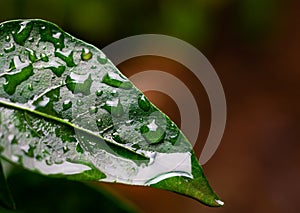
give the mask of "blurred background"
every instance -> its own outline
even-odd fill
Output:
[[[198,48],[208,59],[214,67],[223,85],[227,99],[228,115],[227,124],[221,144],[213,157],[203,168],[211,185],[225,203],[225,207],[214,209],[204,206],[191,199],[172,193],[155,189],[114,184],[98,184],[137,206],[143,212],[157,212],[192,213],[197,212],[218,213],[247,212],[297,213],[300,208],[299,196],[300,192],[300,145],[299,141],[300,95],[300,72],[299,68],[300,54],[300,18],[299,14],[300,2],[295,0],[280,1],[276,0],[192,0],[188,1],[166,0],[155,0],[149,1],[129,0],[125,1],[109,0],[0,0],[0,21],[21,18],[41,18],[55,23],[69,33],[100,48],[125,37],[139,34],[150,33],[164,34],[182,39]],[[120,70],[129,77],[135,73],[149,69],[160,69],[175,75],[184,81],[193,92],[199,105],[201,120],[201,129],[195,150],[199,157],[209,130],[210,118],[209,102],[202,86],[185,67],[173,61],[164,58],[151,56],[134,58],[119,65]],[[147,96],[180,126],[180,118],[178,108],[172,99],[166,95],[156,92],[146,92]]]

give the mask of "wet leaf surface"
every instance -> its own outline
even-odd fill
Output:
[[[169,190],[189,196],[211,206],[221,206],[221,202],[211,189],[194,154],[190,143],[174,123],[169,118],[153,105],[146,98],[106,57],[100,50],[93,46],[75,38],[51,23],[40,20],[17,20],[0,24],[0,148],[2,158],[6,159],[27,169],[46,175],[81,180],[96,180],[129,184],[150,186]]]

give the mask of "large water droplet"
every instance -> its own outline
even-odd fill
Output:
[[[126,89],[128,89],[132,88],[132,84],[128,81],[124,79],[119,75],[116,73],[106,73],[102,79],[102,82],[110,86],[115,87]]]
[[[25,81],[31,76],[34,74],[32,64],[29,64],[28,66],[16,71],[5,74],[4,76],[6,80],[6,81],[3,85],[3,87],[6,93],[10,95],[13,95],[15,92],[18,85]],[[15,61],[15,66],[18,67],[18,66]]]
[[[72,50],[65,52],[58,50],[55,51],[55,56],[61,59],[65,62],[68,67],[73,67],[77,65],[74,62],[73,56],[73,52]]]
[[[155,119],[154,121],[153,119],[151,123],[147,125],[143,125],[140,129],[140,131],[145,139],[151,144],[156,144],[162,142],[165,136],[165,132],[164,129],[159,126],[155,123]]]
[[[72,72],[71,74],[67,76],[66,81],[66,87],[74,93],[81,93],[84,95],[88,95],[90,94],[90,90],[92,83],[91,74],[81,75],[76,74]]]
[[[82,51],[81,55],[81,59],[84,61],[87,61],[91,59],[93,55],[91,51],[89,49],[85,48],[83,48]]]
[[[106,101],[105,105],[101,107],[103,108],[108,111],[108,112],[114,116],[118,117],[122,115],[124,112],[122,104],[121,104],[119,99],[116,99],[112,101]]]
[[[151,105],[149,101],[145,96],[146,95],[141,94],[140,96],[139,94],[138,100],[138,104],[141,109],[145,111],[148,111],[150,109]]]
[[[4,48],[4,52],[7,53],[11,52],[15,50],[15,45],[12,43],[10,43],[10,45],[8,47]]]
[[[20,27],[17,33],[14,33],[13,36],[16,43],[20,45],[24,45],[25,41],[29,38],[33,25],[30,21],[24,21],[20,23]]]

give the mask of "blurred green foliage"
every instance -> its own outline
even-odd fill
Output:
[[[125,1],[113,0],[14,0],[0,0],[0,21],[22,18],[40,18],[53,22],[57,24],[66,31],[80,38],[101,48],[110,43],[119,39],[137,34],[152,33],[164,34],[177,37],[186,41],[198,47],[204,47],[215,42],[220,40],[227,31],[235,31],[244,40],[259,39],[267,34],[275,23],[278,5],[278,0],[190,0],[186,1],[178,0],[155,0],[149,1],[129,0]],[[222,33],[218,28],[222,28]]]
[[[70,181],[65,179],[51,178],[27,171],[14,168],[9,174],[7,180],[16,204],[17,210],[11,210],[0,208],[0,213],[63,213],[70,212],[74,213],[93,212],[127,213],[131,213],[138,212],[134,208],[118,198],[114,196],[109,192],[99,187],[93,187],[80,182]]]

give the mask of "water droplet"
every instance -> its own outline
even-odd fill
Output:
[[[164,129],[159,126],[155,123],[155,120],[153,120],[150,124],[147,125],[143,125],[140,129],[140,131],[145,139],[151,144],[156,144],[162,142],[165,136],[165,132]]]
[[[89,113],[92,114],[97,113],[98,112],[98,108],[95,106],[91,106],[89,109]]]
[[[112,135],[112,139],[117,142],[120,143],[125,144],[123,143],[127,143],[123,140],[122,139],[118,133],[114,132]]]
[[[20,45],[24,45],[25,41],[29,38],[33,25],[30,21],[24,21],[20,23],[20,27],[17,33],[13,34],[14,39],[16,43]]]
[[[63,105],[63,110],[67,110],[72,107],[72,101],[70,100],[66,100],[64,101],[62,107]]]
[[[26,50],[28,54],[29,59],[32,63],[36,61],[37,59],[37,57],[35,51],[32,50],[28,48],[26,48]]]
[[[12,43],[10,43],[10,45],[8,47],[4,48],[4,52],[7,53],[11,52],[15,50],[15,45]]]
[[[49,68],[57,77],[61,77],[64,72],[65,72],[66,68],[66,67],[54,61],[54,62],[51,63],[52,66],[46,68]]]
[[[102,119],[97,119],[96,123],[98,127],[100,127],[104,124],[103,123]]]
[[[79,143],[78,143],[76,147],[76,151],[79,153],[84,153],[84,150],[82,148]]]
[[[45,113],[49,115],[57,116],[58,114],[54,109],[54,102],[56,102],[59,100],[60,94],[60,88],[56,88],[52,90],[51,90],[41,97],[37,98],[32,104],[35,108],[35,110]]]
[[[139,94],[138,100],[138,104],[141,109],[145,111],[148,111],[150,109],[151,105],[149,101],[145,96],[146,95],[141,94],[140,96]]]
[[[118,96],[118,92],[115,90],[114,89],[111,93],[111,95],[115,97]]]
[[[0,53],[0,57],[3,57],[5,55],[2,53]]]
[[[91,69],[96,69],[97,67],[93,65],[92,67],[91,65]]]
[[[55,31],[52,26],[42,26],[40,31],[40,35],[41,35],[40,41],[49,42],[53,44],[56,50],[57,49],[63,49],[65,47],[64,42],[64,37],[63,33]]]
[[[6,93],[10,95],[13,95],[15,92],[18,85],[25,81],[31,76],[34,74],[32,64],[28,65],[28,66],[16,71],[5,74],[4,76],[6,80],[6,81],[3,85],[3,87]],[[18,70],[18,66],[15,61],[15,65]]]
[[[97,60],[99,63],[103,65],[107,63],[108,59],[107,58],[104,54],[99,55],[101,56],[97,56]]]
[[[20,147],[26,156],[27,155],[29,157],[34,157],[34,151],[36,147],[31,145],[27,146],[29,145],[24,145],[26,146],[22,146]]]
[[[96,96],[100,96],[104,93],[103,92],[102,90],[98,90],[95,92]]]
[[[91,74],[81,75],[76,74],[72,72],[71,74],[67,76],[66,81],[66,85],[69,90],[76,94],[77,93],[81,93],[84,95],[88,95],[90,94],[90,90],[92,83]]]
[[[5,39],[6,42],[9,42],[10,40],[10,36],[6,36]]]
[[[15,135],[11,134],[13,135],[9,135],[8,138],[9,142],[12,144],[18,144],[18,142]]]
[[[79,106],[82,106],[84,104],[82,100],[77,100],[76,104]]]
[[[34,38],[33,37],[29,37],[28,40],[29,42],[33,42],[34,40]]]
[[[93,55],[91,51],[88,49],[84,48],[82,49],[81,58],[83,61],[87,61],[91,59]]]
[[[65,62],[68,67],[73,67],[77,65],[74,62],[73,56],[73,52],[72,50],[65,52],[58,50],[55,51],[55,56],[61,59]]]
[[[49,60],[48,56],[46,54],[42,53],[40,55],[40,59],[45,62],[48,62]]]
[[[115,87],[126,89],[128,89],[132,88],[132,84],[129,81],[122,78],[121,77],[121,76],[115,73],[106,73],[103,78],[102,81],[104,83],[110,86]]]
[[[49,166],[53,165],[54,162],[53,161],[52,157],[49,157],[49,158],[45,160],[45,163]]]
[[[70,150],[67,146],[64,146],[63,148],[63,152],[66,153]]]
[[[118,117],[122,115],[124,112],[122,104],[121,104],[119,99],[116,99],[112,101],[107,101],[104,106],[101,107],[103,108],[108,111],[108,112],[114,116]]]
[[[28,90],[33,91],[33,87],[32,84],[28,84]]]

